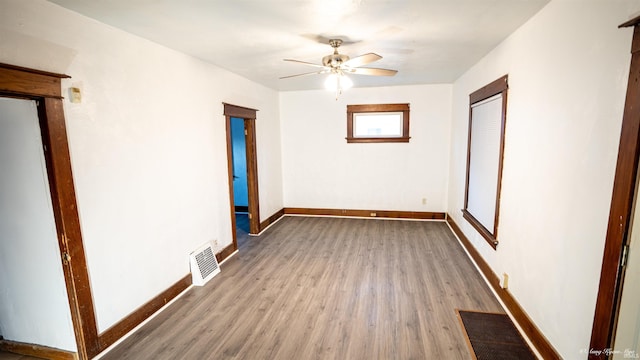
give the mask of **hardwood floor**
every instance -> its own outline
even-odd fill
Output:
[[[248,214],[244,213],[236,213],[236,235],[238,244],[238,248],[244,247],[244,243],[250,239],[249,233],[250,229]]]
[[[263,234],[243,243],[238,254],[223,264],[221,273],[203,287],[194,288],[117,347],[105,355],[103,359],[465,359],[471,358],[455,309],[504,312],[444,222],[431,222],[301,217],[285,217]]]

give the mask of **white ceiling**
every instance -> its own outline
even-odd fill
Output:
[[[352,57],[370,52],[380,54],[384,59],[366,66],[394,69],[399,73],[392,77],[352,76],[355,86],[383,86],[434,83],[451,83],[511,33],[547,4],[548,0],[258,0],[48,0],[64,7],[163,45],[204,60],[276,90],[305,90],[322,88],[325,75],[312,75],[288,79],[278,79],[282,76],[314,71],[313,67],[282,61],[287,58],[316,63],[333,51],[327,42],[329,38],[342,38],[345,42],[339,51]]]

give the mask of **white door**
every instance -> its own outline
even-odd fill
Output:
[[[630,238],[630,243],[622,293],[618,322],[613,349],[614,353],[613,359],[640,359],[640,202],[638,202],[638,194],[636,197],[632,218]],[[636,194],[640,188],[636,184]]]

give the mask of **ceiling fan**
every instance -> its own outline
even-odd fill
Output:
[[[396,74],[398,70],[360,67],[382,59],[382,56],[374,53],[369,53],[352,58],[346,55],[338,53],[338,49],[343,42],[341,39],[330,39],[329,44],[334,50],[333,54],[322,57],[322,65],[293,59],[284,59],[284,61],[293,62],[320,68],[320,70],[316,71],[280,77],[282,79],[314,74],[332,74],[340,77],[349,74],[380,76],[392,76]]]

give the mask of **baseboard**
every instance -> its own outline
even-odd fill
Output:
[[[522,330],[542,357],[544,359],[562,359],[555,349],[542,333],[520,305],[510,293],[509,291],[502,288],[499,282],[499,278],[493,271],[488,264],[464,234],[459,227],[451,217],[448,215],[446,220],[460,240],[463,245],[488,281],[495,292],[500,298],[514,318]]]
[[[309,208],[284,208],[284,214],[289,215],[309,215],[332,216],[355,217],[378,218],[412,219],[427,220],[445,220],[445,212],[426,212],[404,211],[374,210],[333,209]]]
[[[78,358],[77,353],[59,349],[44,346],[0,339],[0,351],[8,352],[22,355],[54,360],[77,360]]]
[[[192,275],[188,274],[170,287],[140,307],[132,313],[100,334],[98,338],[101,352],[105,350],[155,313],[168,303],[179,295],[192,284]],[[216,258],[220,264],[237,250],[232,243],[220,252],[216,254]],[[59,358],[62,359],[69,359],[67,358]]]
[[[101,351],[105,349],[126,334],[161,308],[192,284],[192,275],[188,274],[170,287],[143,305],[123,319],[97,336]]]
[[[222,262],[237,250],[237,248],[232,242],[231,244],[224,248],[223,250],[216,254],[216,258],[219,264]]]
[[[267,227],[274,223],[285,214],[285,209],[283,208],[278,211],[264,221],[260,223],[260,232],[264,231]]]

